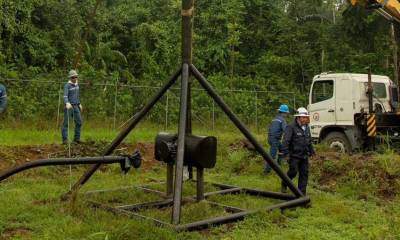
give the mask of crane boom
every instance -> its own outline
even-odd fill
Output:
[[[383,16],[389,20],[395,20],[400,23],[400,2],[397,0],[350,0],[350,2],[353,6],[356,5],[360,5],[370,9],[377,9],[378,12]]]

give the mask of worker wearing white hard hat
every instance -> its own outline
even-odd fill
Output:
[[[289,155],[289,169],[287,173],[290,179],[295,178],[297,174],[299,174],[298,187],[301,192],[306,196],[306,190],[308,182],[308,173],[309,163],[308,161],[309,157],[315,154],[312,144],[312,140],[309,125],[308,127],[310,115],[306,108],[302,107],[297,110],[297,112],[295,115],[295,121],[286,128],[283,140],[281,149],[284,155]],[[282,181],[282,192],[286,192],[287,187]]]

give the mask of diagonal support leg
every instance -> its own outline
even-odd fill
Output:
[[[160,90],[141,111],[136,114],[128,123],[127,127],[121,131],[117,137],[114,140],[106,149],[103,153],[103,155],[110,155],[119,145],[136,126],[146,115],[152,108],[162,97],[167,91],[175,82],[178,77],[180,76],[181,72],[181,68],[179,68],[171,77]],[[70,191],[62,197],[66,198],[74,192],[79,190],[81,186],[85,184],[90,178],[98,169],[102,164],[95,164],[86,171],[81,177],[74,185]]]
[[[253,145],[257,151],[267,162],[283,181],[297,197],[304,197],[300,190],[296,187],[290,179],[283,171],[276,162],[271,159],[271,158],[261,145],[256,139],[248,130],[245,126],[218,94],[216,92],[203,75],[198,71],[194,65],[190,66],[192,73],[202,86],[213,99],[242,133]]]
[[[173,199],[174,203],[173,205],[172,218],[172,224],[176,225],[180,223],[181,207],[182,195],[183,175],[184,153],[186,129],[187,117],[187,111],[188,97],[188,93],[189,85],[188,87],[189,77],[189,64],[183,64],[182,71],[182,83],[181,87],[180,108],[180,115],[178,133],[178,145],[176,162],[175,177],[175,183]]]

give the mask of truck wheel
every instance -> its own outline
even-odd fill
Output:
[[[324,138],[323,143],[327,144],[329,147],[330,148],[336,151],[343,153],[350,153],[351,151],[351,146],[349,141],[343,132],[331,132]]]

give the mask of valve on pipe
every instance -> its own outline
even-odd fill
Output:
[[[67,158],[45,159],[32,161],[4,171],[0,173],[0,182],[20,172],[33,168],[48,166],[71,165],[77,165],[100,164],[113,164],[120,163],[121,170],[124,174],[128,173],[132,166],[135,168],[141,167],[142,157],[140,153],[137,149],[132,155],[114,156],[87,157],[79,158]]]
[[[214,168],[216,163],[217,143],[217,139],[212,136],[201,136],[187,135],[185,138],[185,146],[184,165],[189,165],[194,167],[209,168]],[[156,136],[155,143],[155,159],[166,163],[175,164],[176,160],[177,146],[177,141],[178,139],[177,134],[164,133],[160,133]]]

